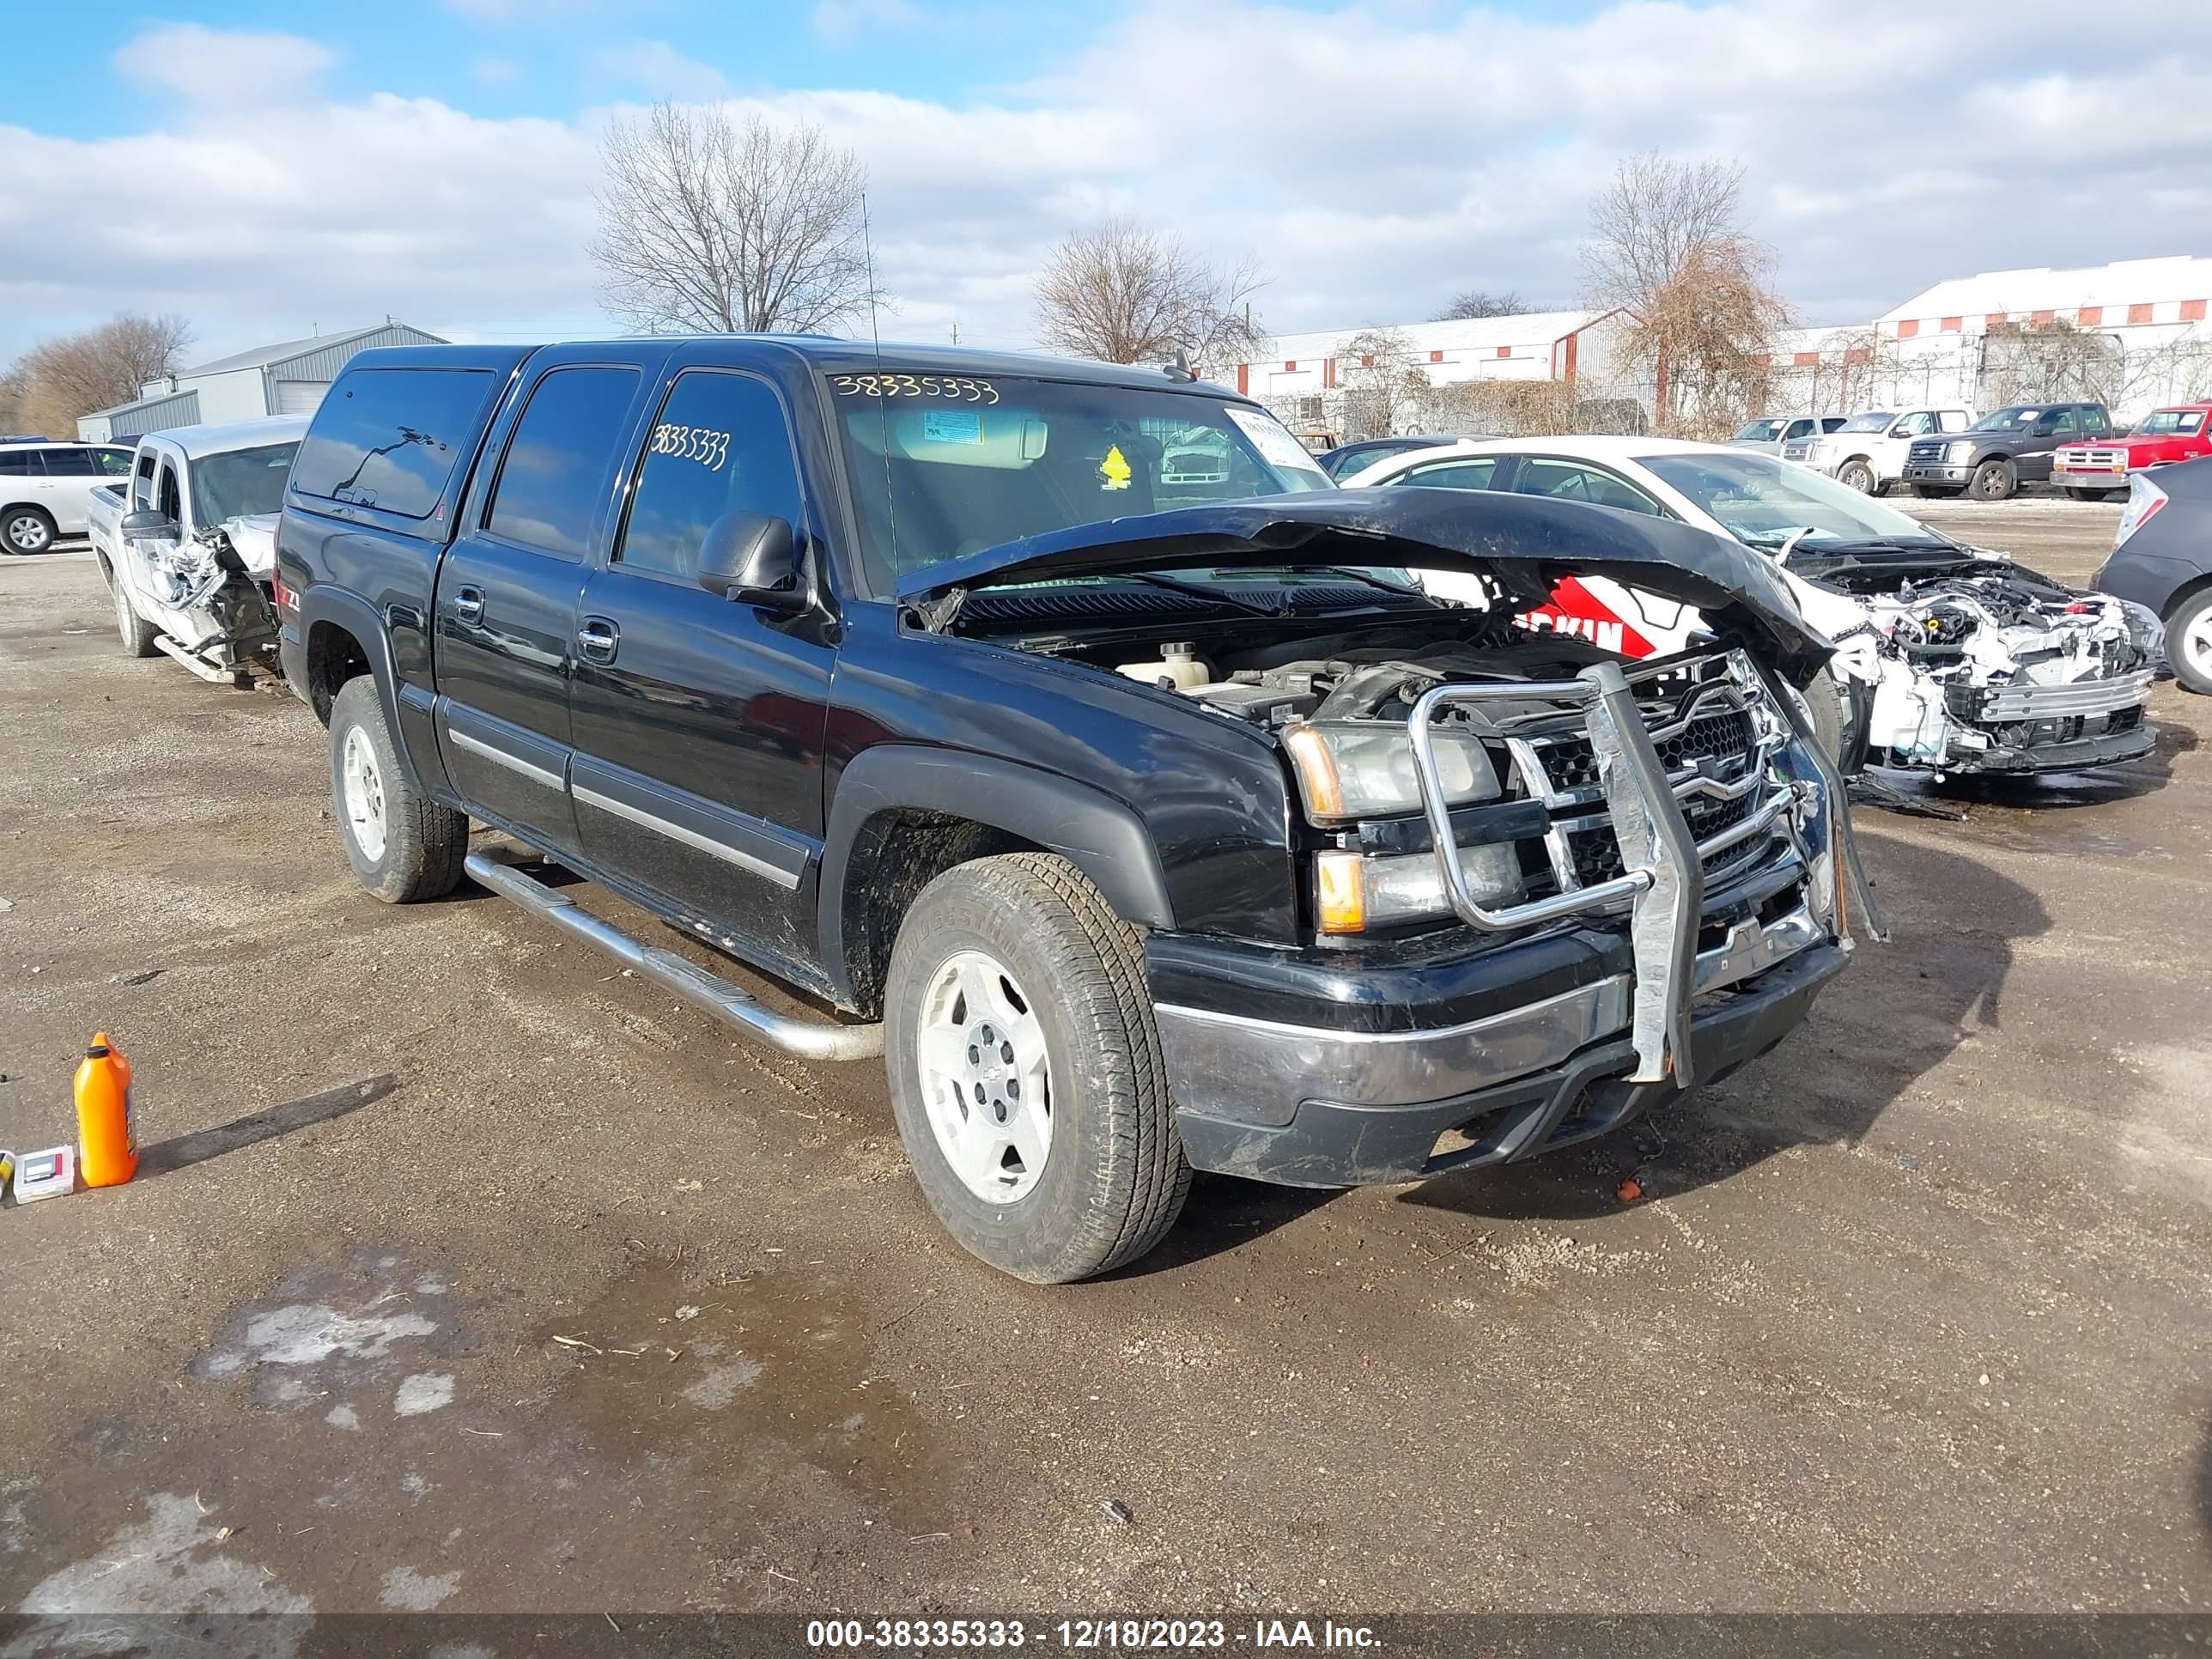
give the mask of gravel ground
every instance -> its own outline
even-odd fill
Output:
[[[0,1213],[9,1306],[0,1325],[0,1606],[56,1610],[879,1611],[2203,1610],[2212,1598],[2212,1122],[2206,1113],[2212,772],[2197,738],[2212,705],[2159,688],[2155,757],[2094,777],[1956,793],[1966,822],[1862,815],[1895,942],[1868,951],[1776,1054],[1625,1134],[1532,1166],[1331,1196],[1205,1180],[1166,1248],[1115,1280],[1045,1291],[992,1275],[944,1239],[908,1178],[877,1066],[815,1067],[757,1051],[491,897],[388,909],[358,892],[334,842],[320,731],[288,695],[222,690],[118,653],[95,571],[82,552],[0,565],[0,1145],[35,1148],[65,1138],[74,1058],[101,1027],[133,1057],[147,1173],[129,1187]],[[2108,544],[2117,509],[2034,502],[1927,514],[2058,575],[2084,580]]]

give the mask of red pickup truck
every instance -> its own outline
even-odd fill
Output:
[[[2125,495],[2130,474],[2151,467],[2212,454],[2212,402],[2166,407],[2151,413],[2130,434],[2061,447],[2055,453],[2051,482],[2077,500],[2109,499]]]

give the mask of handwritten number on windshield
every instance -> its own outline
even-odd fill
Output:
[[[840,396],[866,396],[889,398],[901,397],[939,398],[957,401],[994,404],[1001,401],[997,389],[988,381],[966,377],[913,374],[905,372],[859,374],[842,374],[830,377],[834,391]]]

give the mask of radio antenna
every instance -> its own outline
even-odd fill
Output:
[[[878,293],[872,260],[872,240],[866,194],[864,189],[860,196],[864,257],[872,350],[877,374],[875,395],[879,426],[879,439],[884,473],[885,507],[890,543],[888,555],[894,581],[899,571],[896,542],[895,495],[888,429],[888,413],[882,389],[883,365],[878,317]]]

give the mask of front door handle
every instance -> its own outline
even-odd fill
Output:
[[[483,612],[483,596],[481,589],[465,586],[459,589],[455,597],[455,615],[465,625],[474,626],[481,622]]]
[[[616,657],[619,641],[619,628],[611,619],[596,617],[584,618],[575,636],[581,655],[592,661],[602,663],[611,662]]]

